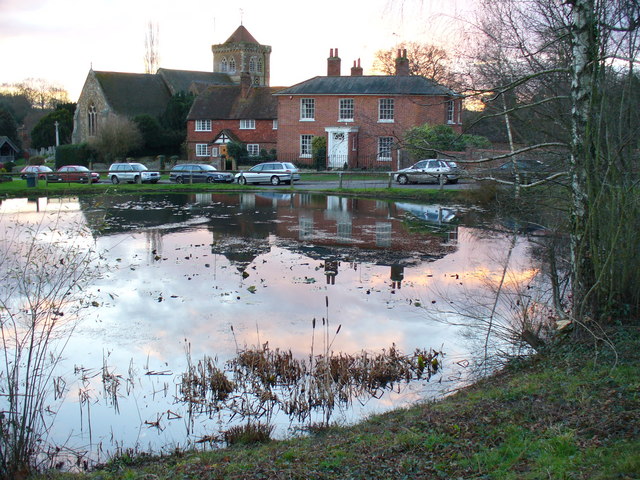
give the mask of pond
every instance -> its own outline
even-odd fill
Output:
[[[180,377],[190,364],[210,356],[221,368],[242,349],[268,344],[270,349],[290,350],[295,358],[309,358],[311,352],[330,351],[348,355],[397,349],[409,355],[417,349],[433,349],[445,353],[434,377],[395,386],[378,398],[359,398],[349,408],[335,410],[330,421],[344,422],[453,391],[469,379],[466,367],[473,358],[463,317],[490,303],[492,285],[504,277],[505,261],[510,262],[507,283],[514,288],[532,281],[538,275],[528,238],[485,227],[496,222],[474,209],[305,193],[287,194],[262,192],[258,193],[89,196],[78,198],[4,199],[0,205],[0,221],[3,230],[18,223],[65,231],[75,225],[87,229],[91,235],[74,239],[101,253],[107,267],[103,276],[91,286],[92,303],[70,339],[58,373],[65,376],[64,398],[49,438],[98,461],[127,448],[158,452],[191,446],[203,437],[214,436],[229,425],[229,415],[221,411],[189,416],[191,406],[180,401]],[[297,425],[280,413],[272,418],[276,437],[288,436]]]

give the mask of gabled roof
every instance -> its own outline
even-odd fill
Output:
[[[10,146],[15,152],[18,152],[19,150],[9,137],[5,136],[0,136],[0,148],[4,146],[6,144]]]
[[[103,91],[107,101],[115,113],[131,116],[143,113],[154,115],[159,115],[163,113],[171,96],[169,89],[160,75],[113,72],[102,72],[93,72]]]
[[[224,42],[225,44],[234,43],[249,43],[258,44],[257,40],[253,37],[243,25],[240,25],[228,39]]]
[[[222,129],[214,138],[211,143],[211,144],[215,144],[223,135],[229,139],[234,142],[238,142],[239,140],[237,136],[231,131],[227,129]]]
[[[229,75],[225,73],[176,70],[159,68],[157,74],[163,78],[173,95],[182,92],[187,92],[192,91],[192,84],[203,85],[233,85],[233,82]]]
[[[242,97],[242,86],[236,85],[234,86],[212,86],[196,97],[187,118],[188,120],[203,119],[219,120],[224,119],[277,119],[277,100],[272,94],[283,87],[251,87],[247,98]]]
[[[397,76],[321,76],[315,77],[278,92],[274,95],[431,95],[456,95],[453,91],[433,81],[421,76]]]

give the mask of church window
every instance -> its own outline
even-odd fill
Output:
[[[259,57],[257,60],[257,64],[256,66],[257,72],[262,72],[263,70],[263,65],[262,58]]]
[[[256,70],[256,57],[251,57],[249,63],[249,71],[251,72],[255,72]]]
[[[97,133],[97,110],[95,104],[91,103],[88,108],[88,136],[95,136]]]
[[[220,71],[223,72],[227,72],[228,70],[228,62],[226,58],[227,57],[223,57],[220,64]]]
[[[228,67],[228,71],[231,73],[235,73],[236,71],[236,65],[235,58],[231,57],[229,60]]]

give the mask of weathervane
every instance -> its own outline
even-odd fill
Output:
[[[244,12],[242,8],[238,9],[240,10],[241,24],[242,26],[243,24],[243,14]]]

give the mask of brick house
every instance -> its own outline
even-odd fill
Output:
[[[234,84],[227,86],[210,86],[198,94],[187,117],[187,155],[190,161],[203,161],[216,163],[223,168],[222,159],[227,156],[227,146],[230,141],[240,142],[246,145],[249,156],[258,156],[263,150],[268,152],[276,148],[277,130],[277,100],[272,93],[283,88],[270,87],[270,60],[271,46],[259,44],[242,24],[223,44],[212,46],[214,60],[213,65],[214,73],[229,75]]]
[[[406,50],[398,52],[396,63],[396,75],[384,76],[363,76],[363,69],[354,62],[350,76],[340,76],[341,60],[336,49],[331,49],[327,64],[327,75],[315,77],[276,93],[278,108],[277,150],[279,159],[294,162],[299,165],[313,165],[311,146],[312,139],[317,136],[327,137],[327,152],[326,167],[331,168],[372,168],[395,169],[403,166],[408,160],[400,148],[404,133],[411,127],[424,124],[450,124],[456,131],[461,132],[461,97],[447,88],[421,76],[410,76]]]

